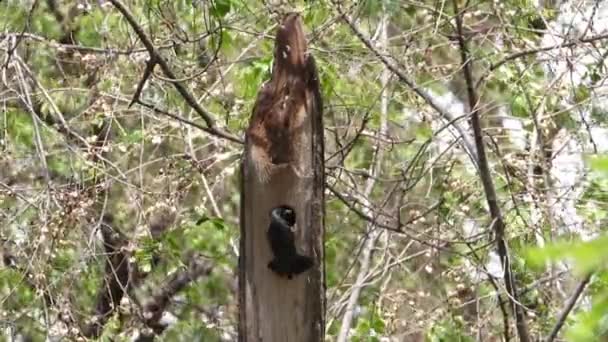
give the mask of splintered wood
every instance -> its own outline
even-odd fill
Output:
[[[260,88],[246,136],[246,144],[242,167],[241,206],[241,238],[239,267],[240,341],[289,342],[322,341],[324,334],[324,319],[325,307],[323,253],[323,231],[324,203],[323,198],[324,176],[322,106],[315,60],[307,51],[307,44],[300,17],[296,14],[288,14],[276,34],[272,77]],[[314,259],[314,267],[289,279],[273,272],[268,266],[273,257],[266,234],[270,223],[271,210],[284,204],[294,209],[296,214],[295,239],[298,251]]]

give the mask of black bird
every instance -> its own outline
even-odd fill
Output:
[[[267,233],[267,237],[274,256],[273,260],[269,262],[268,267],[280,276],[285,276],[289,279],[311,268],[313,264],[313,258],[299,254],[296,249],[294,228],[296,221],[296,214],[293,208],[285,205],[281,205],[271,210],[270,215],[270,224]]]

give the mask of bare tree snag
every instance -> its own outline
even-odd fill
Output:
[[[324,330],[325,299],[323,234],[324,210],[324,176],[322,106],[315,61],[308,51],[300,16],[288,13],[276,34],[273,69],[271,79],[262,86],[259,92],[246,136],[246,143],[242,169],[241,202],[241,236],[239,270],[239,292],[240,308],[239,341],[285,342],[298,341],[306,342],[323,340]],[[295,244],[298,252],[314,259],[312,268],[290,277],[272,272],[268,264],[274,258],[267,235],[271,211],[283,204],[294,209],[296,218],[295,233]]]

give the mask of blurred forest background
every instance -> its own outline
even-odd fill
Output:
[[[0,8],[0,341],[151,340],[156,335],[167,341],[235,341],[238,335],[237,279],[239,206],[239,170],[243,136],[259,86],[268,78],[272,62],[273,34],[285,12],[300,11],[318,67],[324,100],[326,159],[326,340],[331,341],[500,341],[551,340],[598,341],[608,330],[608,275],[605,269],[608,239],[602,234],[608,211],[608,116],[607,77],[608,1],[368,0],[362,1],[154,0],[115,1],[2,0]],[[479,162],[471,110],[480,118],[488,170]]]

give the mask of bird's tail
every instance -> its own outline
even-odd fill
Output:
[[[274,258],[268,265],[268,267],[279,275],[286,276],[291,279],[293,275],[297,275],[304,272],[312,267],[315,261],[310,257],[298,254],[293,257],[288,259]]]
[[[291,269],[292,273],[296,275],[302,273],[306,271],[312,267],[314,262],[312,258],[307,256],[296,254],[296,255],[292,262]]]

